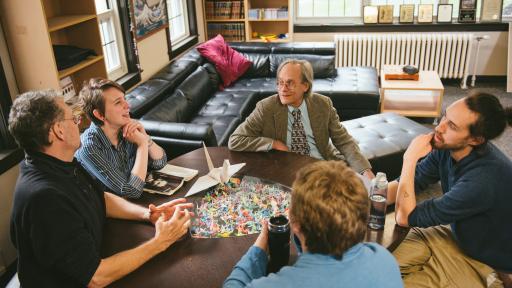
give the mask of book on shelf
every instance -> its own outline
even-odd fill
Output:
[[[159,170],[149,172],[146,178],[146,182],[143,191],[150,193],[154,193],[166,195],[172,195],[183,186],[184,182],[188,181],[195,177],[198,173],[198,171],[194,169],[191,169],[173,165],[167,164],[165,167]]]
[[[287,19],[288,17],[288,9],[287,7],[283,7],[281,8],[259,8],[249,9],[248,14],[248,18],[252,20],[265,19]]]
[[[223,1],[209,0],[205,2],[206,18],[208,20],[219,20],[240,19],[244,19],[244,10],[243,1],[241,0]]]
[[[226,41],[245,41],[245,23],[231,22],[233,23],[208,23],[207,26],[208,34],[208,39],[214,38],[216,35],[221,34]]]

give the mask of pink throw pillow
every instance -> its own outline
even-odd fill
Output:
[[[220,34],[210,40],[197,46],[197,49],[201,55],[214,64],[217,71],[222,79],[221,90],[225,87],[227,87],[237,80],[241,76],[251,67],[252,63],[241,54],[230,47],[225,41],[223,37]]]

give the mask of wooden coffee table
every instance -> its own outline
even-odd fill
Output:
[[[394,112],[404,116],[421,117],[439,117],[441,112],[441,108],[444,91],[444,87],[436,71],[419,71],[419,81],[409,80],[385,80],[385,70],[394,70],[398,66],[392,65],[385,65],[382,70],[380,75],[381,85],[381,113],[386,112]]]
[[[221,287],[224,280],[231,272],[233,267],[255,241],[257,234],[242,237],[202,239],[187,238],[171,245],[168,249],[125,277],[113,283],[110,287]],[[217,167],[221,165],[224,159],[229,159],[232,164],[245,162],[247,164],[240,173],[274,181],[287,186],[291,186],[297,170],[305,165],[318,161],[310,157],[291,153],[275,151],[258,153],[229,151],[226,147],[208,148],[213,164]],[[152,238],[155,230],[152,225],[130,221],[108,219],[105,226],[102,250],[102,257],[106,257],[118,252],[135,247]],[[392,250],[403,240],[409,230],[395,225],[394,218],[389,213],[384,231],[371,231],[367,233],[367,241],[374,241]],[[199,175],[204,175],[208,170],[203,149],[198,149],[169,161],[172,164],[199,170]],[[173,197],[144,193],[143,197],[133,202],[146,206],[151,203],[158,204],[166,202],[172,199],[184,196],[196,179],[187,182]],[[292,244],[291,262],[295,261],[297,256]]]

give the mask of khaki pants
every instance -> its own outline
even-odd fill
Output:
[[[462,288],[481,287],[503,287],[502,282],[498,278],[495,271],[491,267],[473,259],[467,256],[462,252],[453,238],[449,226],[436,226],[427,228],[412,228],[406,238],[393,253],[399,263],[405,287],[458,287]]]

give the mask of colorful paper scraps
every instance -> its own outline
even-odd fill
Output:
[[[290,188],[274,182],[272,182],[249,176],[244,176],[241,181],[239,178],[231,178],[227,184],[219,184],[213,191],[209,191],[203,198],[196,202],[196,216],[193,222],[191,231],[194,238],[221,238],[246,235],[259,233],[261,229],[260,219],[268,219],[273,216],[283,214],[288,217],[288,213],[290,200]]]

